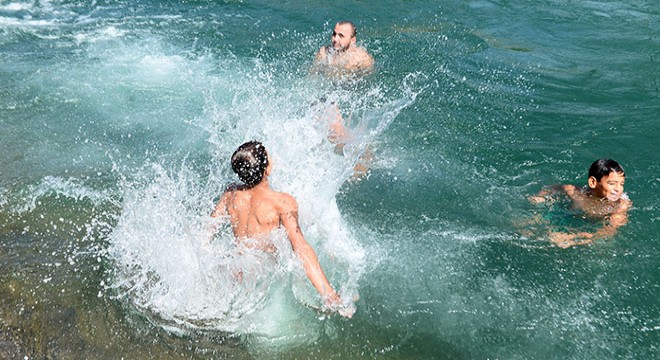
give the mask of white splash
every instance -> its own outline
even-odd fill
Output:
[[[161,327],[217,329],[264,339],[268,342],[295,343],[314,341],[320,334],[318,318],[327,316],[305,307],[322,308],[321,300],[307,279],[286,238],[281,234],[273,239],[279,250],[276,256],[236,249],[227,223],[214,224],[209,215],[223,188],[236,179],[229,166],[229,158],[234,149],[244,141],[254,139],[264,142],[275,166],[270,180],[273,190],[291,193],[298,201],[301,227],[307,240],[315,250],[330,281],[347,304],[359,297],[359,281],[363,274],[368,253],[342,217],[336,202],[339,189],[353,174],[353,168],[360,156],[402,109],[414,101],[414,94],[389,101],[380,94],[378,106],[364,101],[358,110],[354,105],[347,110],[354,136],[345,155],[338,155],[329,141],[327,122],[319,121],[318,107],[312,106],[324,93],[309,79],[291,79],[257,60],[248,65],[231,59],[233,68],[225,71],[222,65],[206,75],[205,110],[189,124],[208,131],[209,152],[212,156],[209,173],[203,177],[189,166],[157,161],[141,170],[137,176],[127,176],[122,188],[124,193],[121,216],[111,236],[108,252],[115,266],[112,285],[118,295],[126,299]],[[190,66],[184,58],[167,58],[174,61],[174,68],[167,67],[159,56],[143,57],[146,67],[158,66],[166,72]],[[356,95],[337,90],[328,95],[340,105]],[[220,231],[213,237],[213,225],[220,225]],[[362,96],[374,98],[374,92]]]

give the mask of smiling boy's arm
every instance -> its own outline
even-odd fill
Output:
[[[537,204],[546,202],[553,195],[559,192],[562,192],[572,198],[576,195],[576,186],[568,184],[564,185],[554,185],[545,187],[535,195],[529,196],[528,199],[531,203]]]
[[[619,227],[626,225],[628,221],[628,211],[632,205],[632,202],[629,200],[621,200],[622,202],[620,208],[606,219],[606,224],[602,228],[598,229],[595,233],[591,234],[591,238],[594,239],[608,237],[615,235]]]
[[[587,232],[568,233],[564,232],[551,232],[549,236],[552,242],[559,247],[566,248],[577,245],[584,245],[592,243],[598,239],[610,237],[615,235],[619,227],[627,224],[628,218],[628,211],[632,205],[631,200],[622,200],[623,202],[618,210],[607,218],[605,225],[593,233]]]

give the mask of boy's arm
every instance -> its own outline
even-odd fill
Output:
[[[283,201],[282,211],[280,216],[282,224],[285,229],[294,251],[301,260],[307,276],[313,285],[325,301],[327,305],[337,305],[341,303],[339,297],[330,284],[321,267],[316,254],[312,248],[304,238],[298,222],[298,210],[296,200],[288,194]]]
[[[220,199],[211,213],[210,217],[215,218],[222,217],[228,215],[228,209],[227,209],[229,197],[229,192],[225,191]],[[217,221],[206,222],[206,228],[210,234],[214,234],[218,231],[219,224]]]
[[[221,198],[216,205],[210,216],[214,218],[223,216],[228,214],[227,206],[228,202],[228,196],[229,198],[228,192],[224,192]]]
[[[554,185],[545,187],[535,195],[529,196],[528,199],[531,203],[539,204],[545,202],[551,196],[559,192],[562,192],[572,198],[575,195],[576,189],[575,185],[566,184],[564,185]]]
[[[567,248],[576,245],[584,245],[592,243],[596,240],[602,238],[610,237],[615,235],[619,227],[627,224],[628,219],[628,215],[627,213],[632,204],[630,199],[622,204],[621,208],[619,209],[606,220],[606,224],[595,232],[593,233],[586,232],[570,233],[555,232],[550,234],[551,241],[560,247]]]
[[[593,240],[600,238],[609,237],[615,235],[619,227],[627,224],[628,220],[628,211],[632,204],[630,200],[626,200],[616,212],[609,216],[605,225],[594,233],[581,233],[589,238]]]

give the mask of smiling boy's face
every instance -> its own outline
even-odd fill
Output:
[[[621,197],[624,191],[625,175],[614,171],[602,177],[598,182],[594,176],[588,178],[588,185],[592,191],[593,195],[600,198],[605,198],[611,201],[618,201]]]

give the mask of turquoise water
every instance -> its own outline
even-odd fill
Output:
[[[422,2],[361,2],[357,3],[226,1],[151,2],[147,1],[0,1],[0,307],[0,358],[326,358],[460,359],[483,358],[656,358],[660,341],[659,196],[660,166],[657,162],[660,104],[660,6],[656,1],[616,2]],[[226,227],[212,238],[208,230],[208,214],[225,185],[234,180],[226,160],[238,144],[254,137],[265,142],[275,161],[272,186],[297,196],[302,228],[343,298],[356,300],[357,314],[350,320],[317,312],[318,302],[289,252],[274,261],[258,257],[235,260]],[[519,230],[535,215],[579,225],[583,222],[560,210],[530,205],[525,198],[551,183],[584,183],[589,163],[600,157],[613,157],[626,168],[626,190],[633,202],[629,223],[613,237],[589,246],[564,250],[552,247],[542,235],[527,236]],[[356,80],[327,79],[308,74],[315,51],[328,41],[333,22],[346,18],[357,22],[360,41],[377,59],[374,73]],[[336,101],[357,137],[342,157],[335,154],[318,119],[319,100]],[[375,154],[368,177],[351,180],[353,162],[366,147]],[[249,267],[259,276],[238,286],[227,277],[232,266]]]

